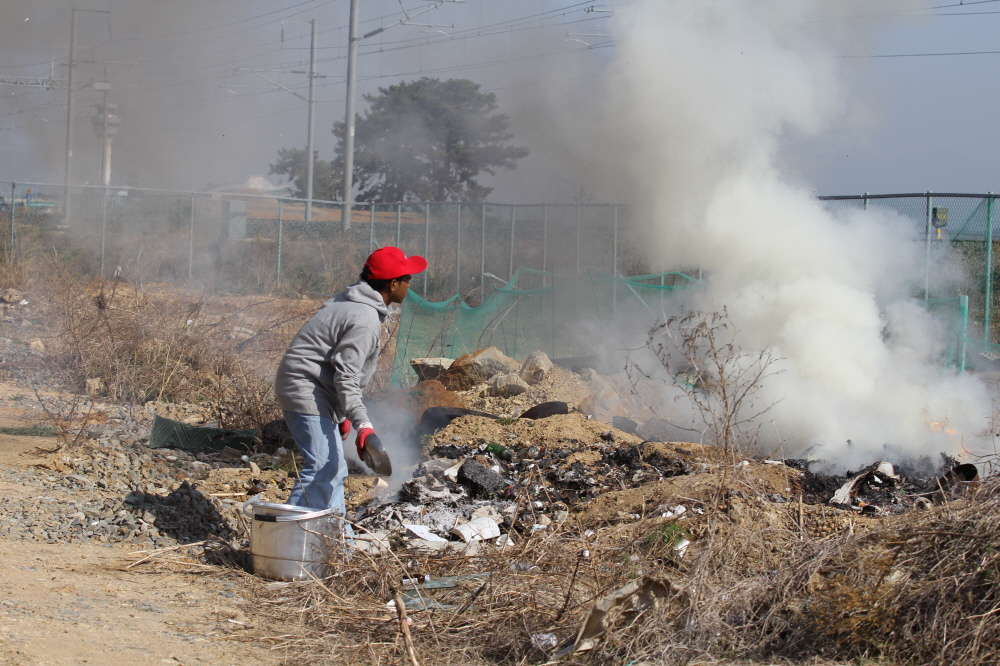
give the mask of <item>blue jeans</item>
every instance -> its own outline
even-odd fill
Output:
[[[317,510],[336,508],[341,515],[345,515],[344,481],[348,475],[346,462],[337,424],[326,417],[284,411],[284,417],[293,438],[304,458],[304,464],[288,501],[291,505],[308,507]]]

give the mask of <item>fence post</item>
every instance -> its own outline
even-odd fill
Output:
[[[425,203],[425,232],[424,255],[425,259],[429,254],[429,203]],[[422,296],[426,298],[427,294],[427,280],[428,270],[423,271],[423,282],[422,280],[423,291]]]
[[[369,255],[373,251],[375,242],[374,229],[374,201],[371,205],[370,216],[370,227],[369,250]]]
[[[542,277],[543,283],[543,287],[547,286],[547,205],[543,203],[542,205],[543,219],[543,244],[542,269],[543,273]]]
[[[283,201],[280,197],[278,200],[278,215],[277,264],[276,283],[279,288],[281,284],[282,272],[283,229]]]
[[[617,261],[618,239],[618,206],[615,202],[613,206],[613,268],[612,275],[614,279],[613,284],[613,291],[612,314],[616,315],[618,266]]]
[[[511,228],[510,243],[509,260],[508,283],[509,284],[513,277],[514,249],[515,223],[515,216],[516,206],[511,203]]]
[[[461,203],[457,203],[456,233],[456,294],[460,294],[460,281],[461,259],[461,236],[460,232],[461,226]]]
[[[9,256],[9,260],[12,264],[16,259],[15,247],[16,238],[15,225],[15,205],[16,183],[12,180],[11,187],[10,212],[10,233]]]
[[[958,355],[957,364],[959,373],[964,373],[966,362],[966,344],[968,328],[968,316],[969,312],[968,301],[968,295],[962,295],[959,297],[961,321],[958,338]]]
[[[868,208],[868,192],[865,192],[863,196],[863,210],[867,210]]]
[[[102,204],[101,208],[102,212],[101,248],[101,261],[100,272],[103,280],[105,273],[105,259],[106,237],[107,209],[108,188],[102,188]]]
[[[396,247],[400,247],[401,231],[401,203],[397,203],[396,235],[395,242]]]
[[[485,300],[486,295],[485,284],[485,258],[486,236],[486,204],[485,201],[482,205],[481,220],[481,251],[480,274],[480,280],[481,300]]]
[[[581,207],[577,203],[576,210],[576,274],[580,276],[580,248],[581,226]]]
[[[926,199],[925,257],[925,281],[924,300],[929,300],[929,272],[930,260],[931,238],[931,225],[932,201],[931,192],[928,191],[925,195]]]
[[[195,215],[195,196],[192,191],[190,198],[190,214],[189,237],[189,261],[188,280],[190,283],[193,279],[193,239]]]
[[[994,273],[993,266],[992,227],[993,207],[994,197],[991,191],[987,196],[986,252],[984,307],[983,332],[983,343],[991,344],[991,318],[993,306],[993,283]]]

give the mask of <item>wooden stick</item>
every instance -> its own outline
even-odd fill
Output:
[[[192,547],[201,546],[207,543],[207,540],[188,544],[184,544],[151,551],[138,551],[131,554],[138,554],[144,552],[149,552],[149,554],[142,558],[128,565],[125,569],[130,569],[139,564],[158,556],[159,555],[168,552]]]
[[[415,654],[412,638],[410,634],[407,617],[405,609],[405,604],[401,595],[398,590],[394,590],[394,600],[400,625],[404,640],[404,644],[412,666],[420,666]]]

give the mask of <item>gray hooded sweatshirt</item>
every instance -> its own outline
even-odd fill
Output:
[[[277,371],[275,389],[279,404],[284,411],[328,417],[336,423],[346,418],[357,424],[370,421],[362,401],[362,391],[374,374],[380,347],[382,323],[389,311],[380,294],[363,281],[351,285],[344,291],[327,300],[296,334],[286,351]]]

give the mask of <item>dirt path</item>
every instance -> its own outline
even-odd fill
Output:
[[[247,616],[239,575],[216,567],[195,574],[156,570],[154,565],[125,569],[136,558],[128,556],[136,546],[92,543],[50,543],[0,536],[0,664],[32,666],[75,664],[99,664],[108,666],[176,664],[211,664],[218,666],[268,665],[277,663],[280,657],[256,642],[241,640],[240,634],[253,630],[253,620]],[[0,435],[0,468],[29,468],[45,457],[38,448],[52,448],[54,439]],[[9,387],[0,387],[0,427],[16,427],[43,422],[28,404],[11,405]],[[40,489],[4,481],[0,486],[0,495],[35,496]],[[71,499],[60,495],[56,501]]]

